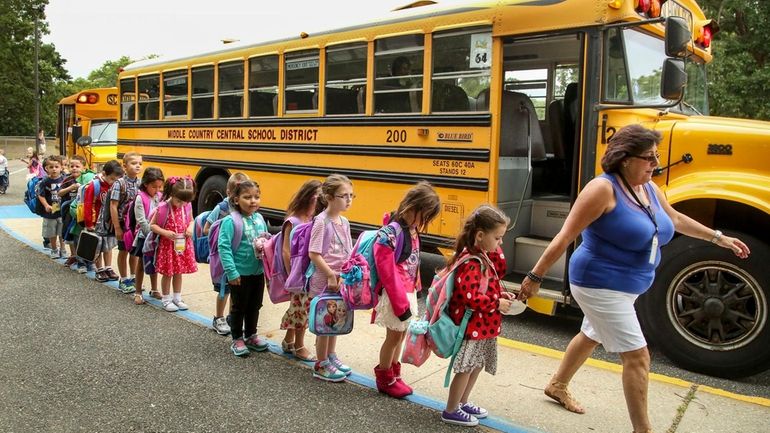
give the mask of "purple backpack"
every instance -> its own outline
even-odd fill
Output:
[[[307,291],[307,284],[315,269],[312,265],[309,255],[309,248],[312,229],[314,223],[318,216],[309,222],[297,225],[293,228],[290,235],[290,264],[291,268],[285,283],[285,290],[291,293],[299,293]],[[329,248],[331,237],[335,235],[334,230],[329,223],[330,222],[327,218],[324,222],[324,236],[322,246],[322,251],[326,252]],[[348,227],[347,219],[341,217],[344,225]]]
[[[209,258],[209,265],[212,282],[219,285],[220,291],[220,298],[224,298],[224,293],[226,282],[226,275],[221,260],[218,247],[218,237],[222,223],[225,219],[218,220],[211,226],[208,237],[210,253]],[[229,214],[232,218],[234,227],[234,232],[232,240],[232,250],[235,251],[238,247],[241,241],[243,233],[243,222],[242,215],[238,212],[234,210]]]
[[[282,230],[274,236],[268,244],[272,251],[265,251],[264,256],[266,261],[265,266],[269,297],[273,303],[279,303],[289,301],[291,293],[286,290],[286,281],[288,277],[288,273],[285,267],[283,259],[283,225]],[[288,217],[284,222],[284,227],[287,221],[292,224],[292,227],[297,227],[301,222],[297,217]],[[272,258],[269,264],[266,262]]]

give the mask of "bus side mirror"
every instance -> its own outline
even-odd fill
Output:
[[[685,20],[680,17],[672,17],[674,16],[666,18],[665,26],[665,51],[667,56],[670,57],[682,58],[687,56],[687,51],[688,45],[691,39],[691,32]]]
[[[684,60],[669,58],[664,61],[662,70],[661,87],[661,97],[667,100],[676,101],[680,100],[683,96],[685,87],[687,83],[687,75],[685,71],[685,65]]]
[[[92,143],[92,139],[90,136],[86,135],[78,138],[76,142],[77,145],[83,147],[88,146]]]

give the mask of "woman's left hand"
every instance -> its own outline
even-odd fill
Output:
[[[732,250],[736,256],[745,259],[750,255],[750,251],[747,245],[742,241],[740,239],[723,235],[716,244],[720,246]]]

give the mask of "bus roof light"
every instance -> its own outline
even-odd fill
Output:
[[[650,10],[650,6],[651,0],[636,0],[636,11],[640,13],[645,13],[645,14]]]
[[[78,96],[77,101],[79,103],[95,104],[97,103],[99,99],[99,95],[95,93],[83,93]]]
[[[611,0],[608,4],[609,7],[613,9],[620,9],[622,6],[624,2],[624,0]]]
[[[659,0],[651,0],[650,3],[650,9],[648,15],[651,18],[656,18],[660,16],[661,12],[661,1]]]

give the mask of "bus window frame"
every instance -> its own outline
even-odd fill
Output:
[[[321,47],[315,46],[308,46],[300,49],[289,51],[285,51],[282,56],[281,68],[283,72],[282,79],[280,83],[282,88],[281,112],[283,116],[292,115],[305,115],[314,114],[320,116],[323,114],[321,108],[324,99],[321,92],[322,67],[325,62],[322,55],[324,51]],[[303,60],[311,60],[315,58],[318,62],[317,69],[318,73],[316,77],[315,84],[293,84],[291,85],[287,84],[287,64],[290,60],[294,61]],[[296,90],[303,91],[313,89],[316,96],[316,107],[311,109],[288,110],[287,105],[287,92],[291,90]],[[311,54],[314,50],[315,54]]]
[[[328,114],[328,93],[326,90],[330,84],[328,78],[329,58],[328,53],[353,49],[364,49],[365,65],[363,78],[348,80],[336,80],[331,84],[349,84],[352,86],[363,85],[364,93],[363,92],[365,102],[369,97],[369,87],[368,82],[370,65],[372,59],[369,52],[369,42],[365,40],[358,40],[354,41],[347,41],[328,45],[323,48],[325,54],[323,63],[324,75],[324,86],[323,104],[318,103],[324,107],[324,117],[347,116],[367,116],[366,101],[364,104],[363,110],[356,113],[346,113]]]
[[[170,119],[173,120],[187,120],[190,113],[190,89],[191,83],[190,68],[186,67],[184,68],[180,68],[161,71],[162,81],[161,79],[162,87],[161,116],[162,120]],[[172,78],[184,76],[186,79],[186,86],[187,90],[184,96],[176,96],[170,99],[166,99],[166,82],[167,74],[171,74]],[[180,101],[185,100],[185,114],[166,115],[165,106],[166,102]]]
[[[243,58],[237,58],[235,59],[227,59],[218,61],[215,70],[215,83],[216,119],[240,119],[244,118],[245,106],[245,96],[244,96],[247,85],[245,78],[246,64]],[[236,82],[240,82],[241,86],[240,90],[236,89],[222,92],[220,88],[221,84],[221,71],[224,64],[224,68],[230,68],[237,67],[240,63],[241,71],[241,80]],[[240,115],[223,117],[221,113],[221,108],[222,104],[220,100],[221,97],[238,96],[239,94],[241,98],[240,108]]]
[[[118,90],[120,97],[120,111],[119,122],[133,122],[137,121],[138,115],[138,104],[137,89],[138,85],[137,80],[137,76],[132,76],[128,77],[124,77],[118,81]],[[129,80],[133,80],[133,101],[130,102],[134,104],[134,114],[133,119],[123,118],[123,98],[122,83]]]
[[[489,83],[488,90],[492,85],[492,72],[494,65],[494,56],[492,53],[492,46],[490,46],[490,66],[484,69],[480,69],[471,75],[463,72],[473,71],[470,69],[445,73],[435,73],[435,67],[436,63],[434,59],[437,53],[435,40],[460,36],[479,34],[489,34],[491,40],[494,41],[493,29],[491,23],[486,23],[481,25],[477,25],[436,29],[426,36],[430,36],[431,42],[430,48],[431,57],[429,73],[427,78],[430,83],[430,105],[428,109],[429,114],[438,113],[442,114],[453,113],[476,113],[491,112],[488,106],[486,110],[478,110],[475,106],[475,101],[473,109],[457,111],[442,111],[434,110],[433,90],[435,86],[435,80],[441,80],[482,77],[487,77]],[[473,98],[476,100],[483,90]],[[466,93],[466,97],[471,96]]]
[[[371,73],[372,87],[368,93],[372,102],[372,114],[376,116],[411,115],[422,115],[429,109],[424,105],[425,93],[426,90],[431,91],[429,64],[426,57],[430,49],[432,42],[432,33],[418,30],[404,32],[387,34],[376,37],[372,42],[372,51],[370,57],[372,60],[372,69]],[[405,89],[381,90],[377,90],[377,80],[393,80],[393,75],[377,77],[377,57],[385,55],[404,53],[410,53],[421,51],[422,55],[422,69],[420,74],[401,75],[400,77],[407,79],[420,78],[419,83],[419,87],[410,87]],[[415,95],[416,102],[420,105],[416,111],[382,112],[377,111],[376,94],[400,93],[404,93],[408,95],[414,92],[422,92],[422,95]],[[418,50],[409,48],[393,49],[389,50],[377,51],[377,43],[382,40],[413,35],[422,35],[422,44]]]
[[[215,119],[216,109],[216,87],[217,81],[215,63],[204,63],[206,64],[191,65],[190,68],[190,120],[202,120]],[[194,82],[195,72],[204,70],[209,69],[212,71],[212,91],[207,93],[200,93],[196,94],[194,88],[195,90]],[[212,102],[211,115],[210,117],[196,117],[194,109],[195,101],[197,99],[202,99],[204,98],[211,98]]]
[[[271,118],[278,117],[280,112],[278,104],[278,100],[281,86],[281,54],[277,52],[270,52],[268,53],[261,53],[250,56],[246,59],[246,63],[247,67],[245,71],[248,83],[247,90],[248,96],[244,99],[248,101],[248,118]],[[276,82],[275,86],[252,87],[251,78],[251,60],[270,57],[274,55],[276,59],[275,82]],[[273,115],[261,116],[251,114],[251,92],[255,91],[259,92],[261,90],[274,90]]]
[[[158,87],[158,96],[154,98],[150,98],[148,92],[148,98],[143,101],[137,100],[137,104],[141,104],[143,103],[148,105],[153,103],[157,103],[158,114],[157,118],[148,119],[150,118],[141,119],[139,115],[141,112],[141,105],[137,105],[137,121],[143,122],[158,121],[162,119],[161,112],[162,89],[161,83],[162,79],[160,71],[154,71],[147,73],[137,75],[137,96],[140,92],[140,80],[145,79],[156,78]]]

